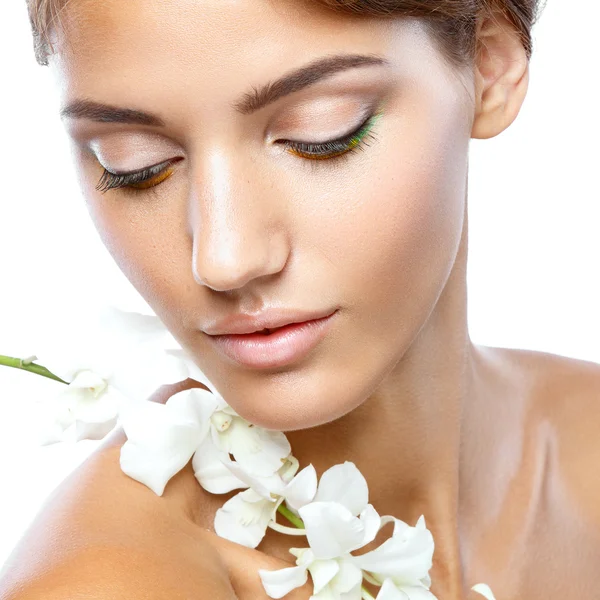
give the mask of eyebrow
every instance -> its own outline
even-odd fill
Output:
[[[244,115],[249,115],[284,97],[343,71],[364,66],[390,66],[389,60],[377,54],[339,54],[319,58],[286,74],[275,81],[265,84],[246,93],[232,105],[235,110]],[[158,115],[133,109],[114,106],[85,99],[76,99],[60,110],[60,118],[83,119],[108,123],[123,123],[165,127],[165,121]]]

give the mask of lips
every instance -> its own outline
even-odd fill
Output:
[[[221,320],[207,321],[202,328],[203,332],[211,336],[250,334],[259,332],[265,335],[269,335],[286,326],[320,319],[333,314],[335,310],[316,311],[312,310],[275,308],[270,308],[259,314],[241,313],[230,315]]]
[[[260,336],[267,337],[283,330],[290,330],[297,326],[318,321],[322,319],[311,319],[313,320],[302,321],[289,323],[278,327],[264,328],[264,329],[251,332],[243,334],[223,334],[217,337],[235,337],[248,339],[251,336]]]
[[[253,332],[253,334],[269,335],[282,329],[286,327],[289,327],[293,325],[297,325],[299,323],[291,323],[289,324],[283,325],[279,327],[270,328],[266,328],[260,331]],[[239,334],[242,335],[252,335],[250,334]]]
[[[318,344],[322,340],[330,326],[337,311],[328,316],[302,322],[296,322],[273,328],[264,328],[251,333],[214,335],[208,336],[217,351],[230,361],[252,368],[265,369],[284,366],[298,361],[309,354]]]

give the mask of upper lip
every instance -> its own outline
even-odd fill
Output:
[[[293,323],[299,323],[327,317],[335,312],[330,310],[321,312],[285,309],[270,309],[257,314],[240,313],[229,316],[222,320],[216,320],[201,329],[206,333],[213,336],[218,335],[226,335],[245,334],[252,333],[266,329],[273,329]]]

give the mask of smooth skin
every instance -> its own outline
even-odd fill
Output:
[[[355,462],[368,481],[371,501],[380,514],[392,514],[413,525],[423,513],[436,543],[431,590],[441,600],[480,599],[468,589],[477,582],[489,583],[498,600],[578,599],[594,597],[600,553],[600,447],[596,433],[600,407],[600,365],[539,352],[486,347],[471,342],[467,322],[467,188],[469,139],[498,136],[516,119],[526,96],[530,68],[518,36],[504,18],[482,19],[477,30],[483,47],[474,66],[460,70],[446,63],[419,20],[384,20],[331,13],[312,2],[277,0],[108,0],[101,4],[74,0],[62,19],[66,27],[51,63],[65,106],[78,97],[160,115],[165,126],[130,125],[65,118],[85,200],[98,231],[118,265],[226,399],[242,416],[259,425],[286,431],[301,465],[314,464],[318,473],[346,459]],[[119,472],[118,451],[125,438],[118,429],[89,462],[59,488],[69,497],[48,505],[18,549],[19,566],[8,572],[9,581],[40,581],[50,590],[59,570],[41,541],[57,520],[94,552],[100,543],[91,532],[101,527],[107,542],[129,534],[141,575],[129,567],[104,569],[107,579],[140,590],[160,590],[162,573],[144,587],[145,559],[169,565],[178,575],[168,585],[180,585],[182,599],[206,589],[205,597],[265,598],[255,570],[264,563],[291,566],[290,539],[270,530],[258,550],[242,549],[213,535],[212,518],[225,497],[206,494],[195,481],[189,464],[159,497]],[[335,324],[321,344],[305,359],[286,368],[258,372],[224,360],[200,329],[211,320],[272,305],[317,310],[338,308]],[[232,106],[244,93],[318,57],[348,52],[384,55],[390,65],[353,68],[288,96],[252,114],[240,115]],[[375,106],[384,110],[374,129],[376,140],[343,161],[306,159],[282,150],[279,139],[321,143],[352,131]],[[102,194],[94,188],[105,168],[117,172],[136,170],[177,158],[171,175],[152,189],[133,195],[117,189]],[[65,583],[96,589],[91,576],[62,573]],[[74,524],[66,505],[95,526]],[[66,544],[64,535],[52,538],[53,552]],[[94,488],[94,504],[83,503]],[[307,585],[296,598],[309,598]],[[92,572],[96,560],[83,560]]]

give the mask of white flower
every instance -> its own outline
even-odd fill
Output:
[[[381,518],[368,502],[368,489],[365,479],[352,462],[333,466],[323,473],[313,500],[296,509],[304,523],[309,549],[295,549],[289,550],[297,556],[297,566],[275,571],[259,570],[264,589],[271,598],[279,598],[306,583],[307,571],[312,574],[315,594],[313,598],[342,599],[347,600],[360,597],[362,570],[354,564],[351,552],[373,541],[380,527]]]
[[[420,516],[414,528],[394,517],[385,517],[380,521],[384,524],[390,521],[394,521],[394,530],[392,536],[375,549],[360,556],[354,557],[354,564],[362,570],[367,572],[373,579],[383,585],[377,597],[378,600],[407,600],[434,600],[435,596],[428,591],[431,584],[430,578],[428,573],[432,566],[432,560],[434,549],[434,543],[432,535],[426,526],[424,516]]]
[[[45,350],[43,342],[36,357],[37,361],[69,384],[54,399],[42,401],[41,412],[44,416],[40,439],[42,445],[65,440],[75,432],[74,439],[102,439],[117,423],[118,414],[123,403],[134,401],[145,401],[159,386],[184,380],[188,371],[182,360],[166,353],[166,348],[170,343],[170,334],[157,317],[127,312],[108,306],[99,313],[91,325],[75,324],[67,336],[56,322],[57,333],[47,336]]]
[[[254,477],[247,474],[235,463],[226,460],[227,467],[250,488],[237,494],[225,503],[216,513],[214,523],[215,531],[219,536],[255,549],[263,538],[269,525],[274,522],[279,505],[285,500],[289,506],[299,507],[308,502],[314,493],[310,493],[311,488],[316,488],[317,475],[314,467],[310,465],[295,475],[299,464],[290,456],[277,473],[269,477]]]
[[[310,572],[313,583],[313,593],[309,600],[360,600],[363,576],[361,571],[349,560],[350,554],[332,559],[316,559],[313,551],[309,548],[291,548],[290,552],[297,556],[296,567],[290,567],[274,571],[259,570],[264,589],[269,597],[277,599],[283,597],[293,590],[304,585]]]
[[[290,452],[289,442],[283,433],[267,431],[246,422],[229,407],[221,397],[201,388],[194,388],[175,393],[164,404],[152,402],[130,403],[122,407],[120,421],[128,438],[121,450],[121,468],[129,476],[145,484],[157,494],[162,495],[167,482],[193,458],[192,463],[196,477],[200,484],[211,493],[225,493],[234,489],[248,487],[223,465],[230,452],[251,473],[259,475],[271,475],[277,471]]]
[[[291,448],[286,436],[282,432],[266,430],[249,423],[237,414],[217,392],[211,396],[212,405],[210,417],[210,439],[205,440],[193,457],[193,466],[196,478],[204,489],[215,494],[225,493],[239,488],[248,487],[225,466],[231,454],[249,476],[269,477],[278,471],[291,452]]]
[[[124,406],[119,417],[128,439],[122,447],[120,454],[120,466],[124,473],[147,486],[158,495],[162,495],[168,481],[188,463],[193,454],[207,435],[212,407],[212,394],[204,390],[193,389],[182,391],[171,396],[165,404],[148,401]]]
[[[78,441],[84,439],[100,440],[114,428],[117,423],[120,405],[125,400],[122,394],[99,374],[91,370],[80,370],[68,386],[54,398],[43,402],[42,406],[44,426],[39,433],[39,441],[42,446],[62,441]]]
[[[224,454],[232,454],[237,462],[248,474],[258,476],[270,476],[280,469],[284,460],[288,457],[291,451],[291,447],[287,438],[282,432],[270,430],[255,426],[241,417],[219,396],[213,395],[217,400],[218,404],[211,418],[211,433],[214,445]]]

